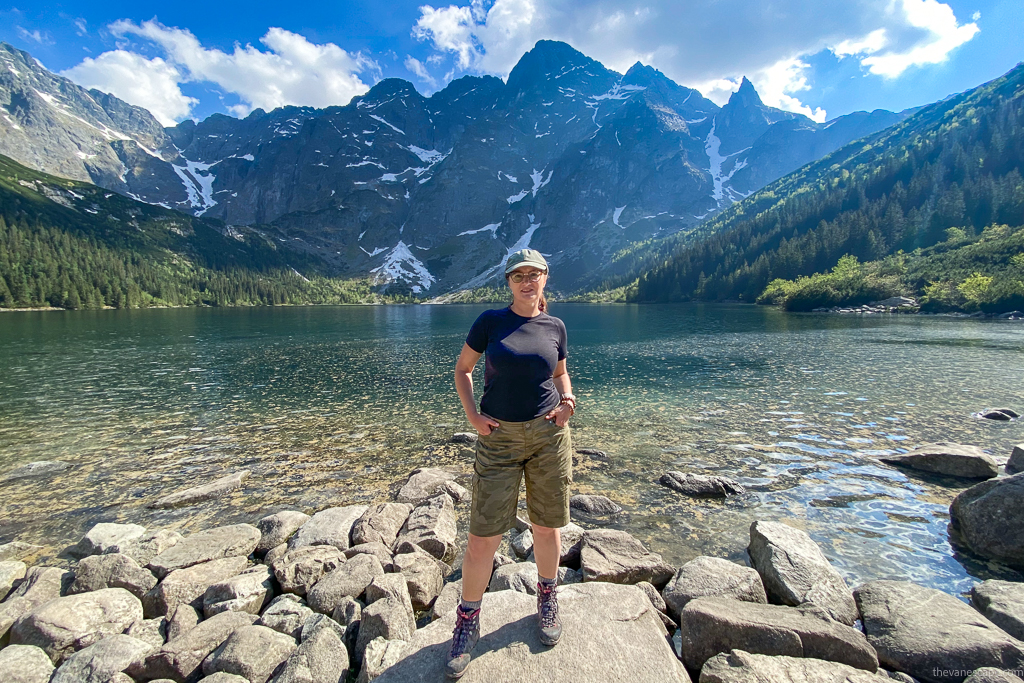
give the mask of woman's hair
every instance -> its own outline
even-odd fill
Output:
[[[538,306],[539,310],[546,313],[548,310],[548,305],[545,297],[542,290]],[[510,273],[506,273],[506,279],[508,285],[509,283]],[[548,271],[543,271],[546,275]]]

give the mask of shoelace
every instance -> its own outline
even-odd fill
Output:
[[[549,627],[554,626],[558,615],[558,606],[557,597],[553,588],[546,589],[542,586],[538,589],[539,607],[542,627]]]
[[[456,608],[457,617],[453,633],[453,642],[451,650],[451,656],[456,657],[462,654],[466,646],[470,633],[477,627],[477,620],[480,610],[478,609],[469,612],[465,612],[460,608]]]

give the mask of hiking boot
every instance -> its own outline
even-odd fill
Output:
[[[453,633],[452,644],[446,660],[446,674],[449,679],[458,679],[463,675],[471,659],[471,653],[480,637],[479,617],[480,609],[465,612],[460,605],[456,610],[456,621]]]
[[[562,629],[559,617],[557,596],[555,586],[547,587],[538,581],[537,591],[538,620],[539,624],[541,641],[544,645],[553,646],[559,641]]]

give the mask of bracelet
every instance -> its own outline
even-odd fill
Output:
[[[566,394],[561,397],[559,404],[561,405],[563,404],[569,406],[571,411],[570,416],[575,415],[575,410],[576,404],[575,397],[571,394]]]

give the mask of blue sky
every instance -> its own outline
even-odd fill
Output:
[[[403,77],[428,94],[461,75],[487,73],[505,77],[520,56],[541,38],[562,40],[619,72],[637,60],[656,67],[681,84],[695,87],[722,104],[746,74],[767,103],[823,120],[860,109],[900,109],[925,104],[990,80],[1024,60],[1024,1],[1012,0],[847,0],[841,3],[812,0],[717,0],[650,0],[642,3],[613,0],[457,0],[452,4],[421,2],[264,3],[260,2],[181,3],[115,2],[32,2],[0,7],[0,39],[32,53],[47,67],[89,87],[97,87],[152,110],[164,124],[219,112],[243,116],[256,107],[343,104],[384,77]]]

